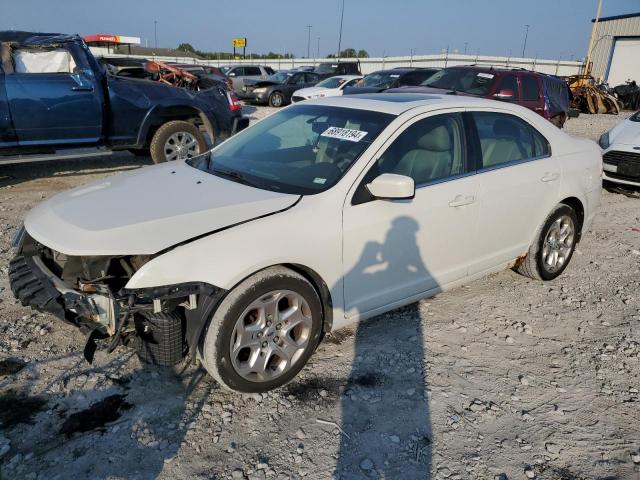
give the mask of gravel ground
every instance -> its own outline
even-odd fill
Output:
[[[605,191],[597,220],[581,242],[567,271],[554,282],[540,283],[506,271],[371,320],[355,328],[335,332],[323,343],[299,377],[286,387],[264,395],[241,395],[222,392],[211,378],[192,365],[167,370],[144,365],[124,346],[111,355],[99,350],[93,367],[82,361],[83,338],[75,329],[15,303],[7,281],[10,242],[23,215],[38,202],[70,187],[150,162],[126,154],[99,160],[5,167],[0,170],[0,479],[286,479],[290,478],[391,479],[640,479],[640,364],[639,299],[640,220],[639,199]],[[617,116],[583,115],[568,122],[567,132],[595,139],[622,118]],[[270,108],[247,108],[254,120],[269,114]]]

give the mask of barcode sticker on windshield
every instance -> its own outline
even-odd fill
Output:
[[[359,142],[361,140],[366,136],[368,132],[356,130],[337,127],[330,127],[322,133],[321,136],[326,137],[333,138],[355,142]]]
[[[478,77],[490,79],[494,78],[494,75],[492,74],[481,72],[477,74]]]

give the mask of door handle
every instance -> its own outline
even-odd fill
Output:
[[[546,172],[542,178],[541,179],[542,182],[551,182],[556,180],[559,178],[559,174],[554,172]]]
[[[90,92],[94,90],[92,86],[88,85],[76,85],[78,86],[73,86],[71,90],[74,91],[88,91]]]
[[[469,196],[457,195],[453,200],[448,203],[449,208],[450,207],[458,207],[472,204],[476,201],[474,196]]]

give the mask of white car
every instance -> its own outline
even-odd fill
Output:
[[[376,94],[307,101],[273,114],[199,157],[152,166],[114,176],[57,195],[32,209],[15,241],[9,276],[13,293],[26,305],[54,313],[92,333],[86,349],[91,357],[92,338],[109,337],[112,349],[122,340],[136,347],[141,358],[162,364],[177,363],[187,354],[202,363],[224,388],[246,392],[266,391],[290,381],[305,364],[326,333],[510,267],[536,279],[552,280],[566,269],[578,240],[592,223],[601,194],[601,155],[595,142],[572,138],[532,111],[509,103],[451,95]]]
[[[357,82],[364,77],[360,75],[342,75],[328,78],[311,87],[298,90],[293,93],[292,98],[293,103],[299,102],[305,100],[338,96],[342,95],[344,88],[355,86]]]
[[[640,187],[640,110],[627,119],[621,122],[601,136],[598,142],[603,150],[603,174],[604,180],[620,184],[629,185]]]

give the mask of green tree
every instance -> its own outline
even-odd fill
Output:
[[[367,51],[363,49],[362,49],[358,51],[357,56],[359,58],[369,58],[369,55]]]
[[[178,50],[185,51],[189,52],[196,53],[196,51],[194,47],[189,43],[181,43],[177,48]]]

